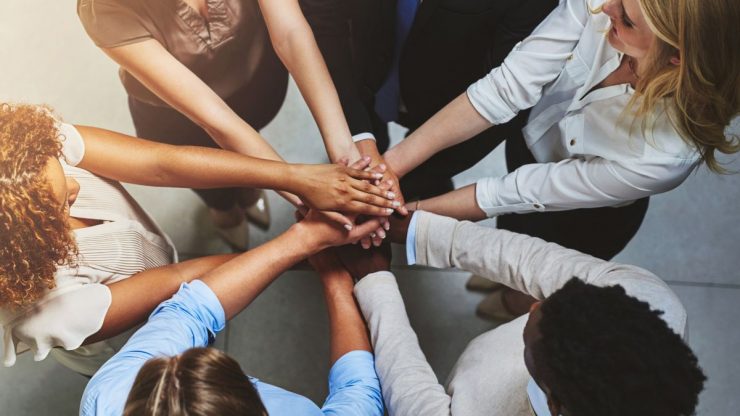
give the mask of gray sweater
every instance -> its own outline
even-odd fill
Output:
[[[384,398],[391,416],[481,415],[528,416],[533,414],[527,397],[526,386],[530,378],[524,363],[522,333],[527,319],[526,315],[474,338],[459,358],[444,388],[438,381],[419,346],[417,337],[410,325],[395,278],[390,272],[377,272],[364,278],[355,286],[355,294],[369,326],[376,357],[376,369],[380,379]],[[574,276],[588,283],[600,286],[621,285],[628,294],[648,303],[655,309],[664,311],[663,318],[675,332],[684,335],[687,320],[685,310],[677,297],[665,283],[652,273],[638,267],[608,262],[533,237],[481,226],[419,211],[417,215],[417,227],[415,245],[418,264],[442,268],[456,267],[485,277],[541,299],[545,299]]]

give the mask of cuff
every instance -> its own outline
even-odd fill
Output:
[[[376,140],[373,134],[369,132],[364,132],[352,136],[352,141],[355,143],[365,140],[371,140],[375,141]]]
[[[415,240],[416,242],[417,215],[418,211],[414,211],[407,231],[406,244],[405,243],[406,250],[407,264],[412,265],[416,264],[416,251]]]
[[[539,212],[544,212],[545,208],[544,204],[537,202],[524,202],[519,199],[516,203],[507,203],[506,199],[514,199],[512,198],[502,198],[507,180],[515,181],[515,173],[511,173],[501,178],[495,177],[482,178],[477,181],[475,191],[476,201],[480,209],[490,218],[498,215],[510,213]],[[514,182],[512,186],[517,186]]]
[[[329,387],[330,393],[350,385],[356,384],[359,379],[361,383],[374,383],[379,391],[379,382],[375,370],[374,361],[374,357],[371,352],[363,350],[355,350],[347,353],[340,357],[332,366],[329,373]]]
[[[452,267],[450,256],[455,236],[456,228],[459,223],[456,219],[427,212],[419,211],[419,215],[417,220],[416,239],[415,243],[416,249],[416,264],[429,266],[437,268],[445,268]]]
[[[477,112],[489,122],[496,125],[505,123],[515,117],[516,113],[512,111],[503,103],[493,82],[493,73],[501,70],[497,68],[487,75],[476,82],[470,85],[466,91],[468,99]]]

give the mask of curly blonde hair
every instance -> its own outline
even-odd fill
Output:
[[[74,264],[77,252],[77,247],[65,214],[43,171],[51,158],[58,158],[61,154],[61,144],[55,118],[48,108],[26,105],[0,104],[0,307],[15,308],[28,305],[36,301],[48,290],[54,287],[56,267],[66,264]]]

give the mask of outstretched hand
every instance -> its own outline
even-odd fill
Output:
[[[356,281],[374,272],[390,270],[391,254],[391,248],[390,243],[386,241],[378,247],[373,247],[369,249],[365,249],[355,245],[346,245],[338,248],[339,259],[344,267],[345,267]]]

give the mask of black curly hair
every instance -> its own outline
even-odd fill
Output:
[[[663,312],[652,310],[648,304],[628,295],[621,286],[598,287],[573,278],[567,284],[544,301],[540,308],[541,316],[538,326],[541,336],[531,347],[538,380],[549,388],[553,399],[562,405],[570,416],[623,416],[688,416],[693,414],[706,378],[698,365],[697,358],[679,335],[672,331],[661,317]]]

